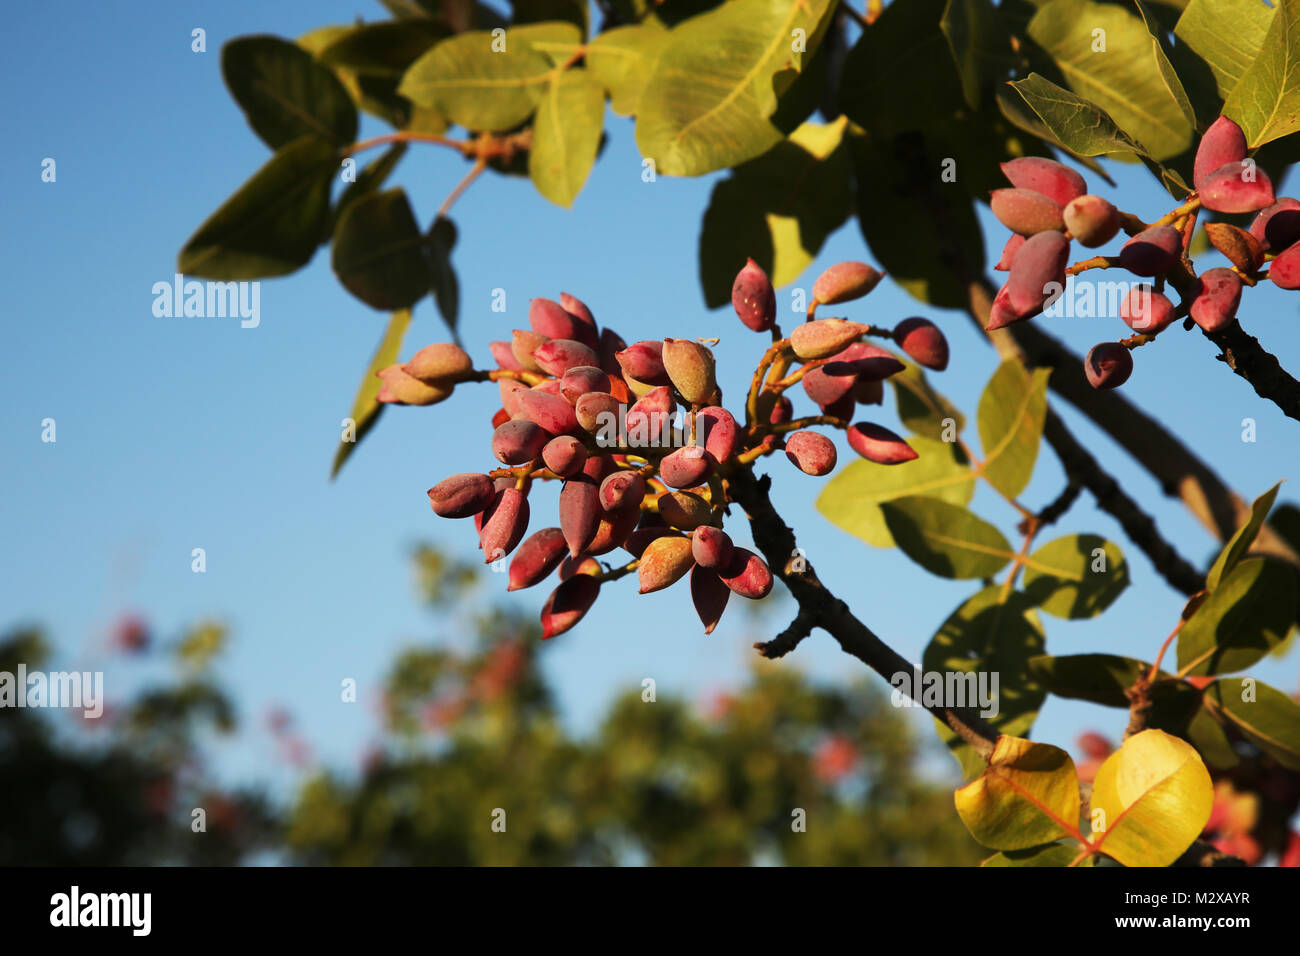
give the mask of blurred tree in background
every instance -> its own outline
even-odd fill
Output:
[[[325,772],[307,783],[288,821],[288,849],[297,860],[345,864],[562,864],[643,862],[653,864],[970,864],[982,855],[953,814],[950,789],[918,777],[916,763],[926,751],[902,714],[866,683],[849,688],[816,688],[790,669],[758,665],[748,686],[716,698],[702,716],[684,701],[662,696],[650,703],[638,688],[616,699],[592,740],[573,740],[565,733],[538,667],[540,628],[531,618],[495,609],[474,618],[475,648],[461,655],[441,648],[412,650],[397,660],[387,682],[386,740],[356,781]],[[426,550],[417,556],[429,602],[453,628],[468,608],[476,571]],[[505,833],[493,832],[493,812],[505,810]]]
[[[204,760],[200,742],[208,732],[227,735],[236,730],[232,703],[208,675],[210,661],[224,643],[224,630],[216,624],[202,624],[169,647],[177,674],[168,684],[146,688],[125,704],[105,703],[99,718],[86,717],[83,709],[0,708],[0,865],[231,865],[270,844],[279,828],[272,809],[258,793],[218,788]],[[42,669],[97,670],[51,662],[47,642],[37,630],[22,630],[0,640],[0,672],[15,673],[20,662],[31,672]],[[147,653],[151,642],[146,626],[136,619],[124,619],[114,632],[113,647],[127,656]],[[202,832],[194,830],[194,809],[203,809]]]
[[[577,740],[566,733],[539,667],[540,635],[536,622],[483,602],[476,569],[424,548],[415,557],[423,593],[445,629],[431,646],[412,648],[396,659],[386,682],[381,735],[360,770],[312,769],[287,808],[277,808],[257,793],[220,788],[202,757],[206,735],[236,729],[233,705],[208,672],[224,636],[216,625],[200,625],[172,648],[177,676],[88,721],[78,711],[0,710],[0,864],[227,864],[267,858],[303,864],[387,865],[722,864],[967,865],[984,856],[952,811],[951,783],[925,780],[916,766],[931,750],[883,693],[865,684],[844,688],[816,687],[794,671],[757,662],[748,685],[716,697],[702,709],[668,695],[645,701],[639,688],[615,700],[594,734]],[[0,669],[52,667],[40,635],[23,631],[0,643]],[[292,760],[301,762],[306,744],[286,713],[276,712],[270,725]],[[127,621],[114,644],[125,654],[145,653],[149,640],[143,625]],[[191,832],[192,808],[206,808],[207,833]],[[492,829],[496,809],[505,810],[505,833]]]

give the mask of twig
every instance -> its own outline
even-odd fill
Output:
[[[1055,369],[1048,383],[1052,391],[1070,403],[1112,438],[1155,478],[1166,495],[1180,499],[1190,512],[1218,539],[1225,542],[1250,516],[1250,506],[1180,440],[1154,418],[1140,410],[1116,390],[1100,391],[1087,385],[1080,359],[1034,322],[1021,322],[988,335],[1001,356],[1017,358],[1028,367],[1045,367]],[[1257,537],[1253,552],[1273,556],[1300,567],[1300,555],[1266,523]],[[968,313],[983,330],[994,291],[985,278],[971,283]],[[1059,455],[1084,449],[1050,409],[1045,435]],[[1137,517],[1142,511],[1125,495],[1112,501]],[[1114,481],[1091,461],[1099,476],[1105,476],[1107,488]]]
[[[438,218],[445,217],[456,201],[463,193],[478,177],[485,170],[488,160],[480,155],[472,168],[452,190],[441,205],[437,213]]]
[[[1282,367],[1276,357],[1264,349],[1255,337],[1248,335],[1235,320],[1215,332],[1202,332],[1207,338],[1220,348],[1219,360],[1224,362],[1239,376],[1249,382],[1259,396],[1273,402],[1287,416],[1300,421],[1300,383]]]
[[[1066,486],[1056,499],[1042,509],[1037,516],[1037,521],[1040,528],[1054,523],[1064,516],[1077,500],[1083,488],[1082,484],[1075,476],[1069,476]]]
[[[764,658],[777,659],[794,650],[803,639],[808,636],[815,625],[815,616],[801,606],[798,613],[789,626],[775,638],[766,642],[757,642],[753,646]]]
[[[788,557],[795,552],[795,536],[773,506],[768,494],[769,478],[757,479],[749,469],[739,468],[730,476],[730,488],[733,498],[747,513],[755,543],[773,570],[787,586],[800,608],[800,612],[834,637],[843,650],[866,664],[887,680],[899,673],[915,674],[916,667],[887,645],[853,614],[846,604],[829,591],[817,577],[809,562],[802,571],[794,572],[787,568]],[[999,733],[971,709],[950,707],[918,701],[986,759],[992,754]]]
[[[1160,533],[1153,518],[1143,510],[1076,440],[1056,413],[1049,409],[1044,428],[1044,436],[1057,455],[1070,480],[1089,490],[1100,508],[1116,519],[1129,537],[1149,558],[1157,571],[1176,590],[1189,595],[1204,588],[1204,575],[1186,561]]]
[[[447,146],[456,150],[467,156],[474,154],[475,145],[473,141],[455,140],[439,135],[409,131],[398,131],[354,143],[342,150],[342,155],[346,157],[376,147],[396,143],[421,142]]]

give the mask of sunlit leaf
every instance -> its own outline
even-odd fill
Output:
[[[985,867],[1068,867],[1077,859],[1081,848],[1076,840],[1034,847],[1027,849],[1001,852],[985,860],[981,865]],[[1080,866],[1091,865],[1087,859],[1079,863]]]
[[[876,547],[894,547],[895,543],[880,509],[881,502],[906,495],[924,495],[939,498],[955,505],[965,506],[974,494],[974,476],[956,444],[913,436],[908,441],[919,455],[915,460],[896,465],[882,465],[863,460],[855,461],[837,471],[823,489],[816,502],[818,510],[829,520],[842,529]]]
[[[1101,614],[1129,584],[1129,569],[1118,546],[1096,535],[1081,534],[1058,538],[1042,546],[1027,557],[1023,574],[1022,586],[1028,598],[1047,612],[1062,618],[1086,618]]]
[[[954,691],[965,686],[966,705],[983,712],[988,723],[1002,733],[1017,736],[1027,735],[1047,694],[1029,664],[1041,654],[1046,642],[1039,620],[1023,594],[991,584],[965,601],[948,617],[927,646],[921,659],[924,672],[944,675],[945,687],[952,680]],[[935,719],[936,730],[962,767],[963,775],[971,779],[983,769],[983,760],[943,722]],[[977,698],[981,674],[994,698],[992,708]]]
[[[1036,462],[1046,414],[1046,390],[1050,369],[1036,369],[1029,373],[1017,359],[1010,359],[1001,364],[984,390],[978,408],[977,423],[984,455],[983,476],[1003,494],[1014,499],[1028,485]]]
[[[411,310],[404,309],[393,313],[377,349],[365,371],[356,395],[349,417],[354,424],[355,431],[352,441],[340,441],[333,460],[330,477],[334,478],[360,442],[376,424],[384,406],[376,400],[382,383],[375,373],[379,370],[395,363],[400,352],[403,338],[411,319]]]
[[[1140,143],[1154,160],[1163,160],[1180,154],[1191,144],[1192,126],[1161,70],[1164,55],[1141,18],[1120,5],[1089,0],[1054,0],[1040,8],[1028,25],[1028,34],[1053,58],[1074,93],[1103,110],[1121,130]]]
[[[553,22],[509,27],[499,39],[487,31],[470,31],[440,42],[408,67],[397,91],[415,103],[435,109],[455,123],[473,130],[505,131],[519,124],[533,114],[556,67],[551,57],[534,46],[542,43],[568,45],[576,49],[582,38],[573,23]]]
[[[1228,541],[1219,554],[1207,575],[1206,586],[1211,590],[1217,588],[1222,577],[1233,569],[1246,554],[1253,543],[1276,499],[1281,483],[1279,482],[1252,503],[1250,516]]]
[[[807,123],[762,156],[734,168],[730,177],[716,183],[703,219],[699,247],[700,271],[706,304],[711,308],[729,303],[735,275],[749,257],[760,263],[777,288],[794,281],[811,262],[827,238],[850,215],[852,202],[847,152],[842,146],[846,119],[827,125]]]
[[[1206,688],[1204,700],[1206,706],[1216,717],[1229,723],[1250,741],[1290,770],[1300,771],[1300,704],[1281,691],[1250,678],[1221,678]]]
[[[1286,637],[1295,619],[1296,597],[1296,574],[1292,567],[1278,560],[1266,558],[1249,558],[1236,565],[1183,626],[1177,639],[1179,673],[1200,676],[1241,670],[1257,662]]]
[[[1084,156],[1129,152],[1146,155],[1146,147],[1122,130],[1103,108],[1055,84],[1036,73],[1030,73],[1028,77],[1008,84],[1056,141],[1072,152]],[[1007,114],[1015,121],[1014,114]]]
[[[1147,729],[1131,737],[1103,762],[1094,779],[1091,802],[1094,815],[1100,810],[1102,826],[1093,846],[1127,866],[1167,866],[1179,857],[1200,834],[1208,820],[1213,802],[1213,786],[1201,758],[1189,743],[1159,730]]]
[[[1008,542],[998,529],[963,507],[932,496],[912,495],[883,502],[881,508],[888,528],[900,550],[932,573],[948,578],[985,578],[997,573],[1015,555]]]
[[[565,71],[552,79],[541,102],[533,126],[533,139],[529,157],[530,178],[541,194],[558,205],[569,208],[583,187],[596,158],[603,126],[605,100],[602,86],[585,70],[575,68]]]
[[[1226,100],[1255,60],[1263,44],[1274,16],[1275,8],[1259,0],[1190,0],[1177,22],[1174,32],[1179,41],[1203,61],[1213,75],[1220,99]]]
[[[669,35],[657,19],[648,19],[640,23],[616,27],[602,33],[588,44],[585,59],[587,67],[609,94],[612,109],[617,115],[630,116],[637,112],[641,96],[656,60]]]
[[[693,176],[736,165],[764,153],[784,137],[770,119],[783,95],[816,49],[834,6],[829,0],[732,0],[713,10],[690,18],[674,27],[654,64],[637,107],[636,140],[642,155],[653,160],[659,174]]]
[[[1053,841],[1076,832],[1081,803],[1074,763],[1066,752],[1056,747],[1003,734],[999,738],[986,770],[979,778],[955,792],[955,801],[958,814],[974,838],[985,846],[1005,851],[1025,849]]]
[[[887,380],[894,390],[899,420],[911,431],[926,438],[941,440],[950,427],[954,434],[959,434],[965,427],[965,416],[945,397],[934,389],[920,367],[910,362],[905,362],[905,370],[892,376]]]

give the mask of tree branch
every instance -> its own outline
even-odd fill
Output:
[[[1183,443],[1155,419],[1141,411],[1119,392],[1096,390],[1087,384],[1080,359],[1055,338],[1038,328],[1034,321],[1024,321],[987,335],[1003,358],[1016,357],[1027,366],[1053,368],[1048,386],[1105,431],[1157,480],[1166,495],[1179,498],[1192,514],[1218,539],[1225,542],[1250,516],[1250,506]],[[1252,548],[1252,553],[1271,555],[1300,567],[1300,556],[1266,523]],[[983,330],[994,291],[986,277],[971,282],[968,314]],[[1070,434],[1063,425],[1048,440],[1059,453],[1061,436]]]
[[[1255,337],[1247,334],[1235,320],[1215,332],[1202,333],[1221,350],[1219,360],[1225,362],[1235,373],[1249,382],[1259,396],[1273,402],[1289,417],[1300,421],[1300,383],[1282,368],[1277,358],[1263,348]]]
[[[1066,486],[1055,500],[1041,510],[1036,517],[1039,529],[1054,523],[1066,514],[1076,501],[1084,487],[1081,480],[1073,475],[1069,475]]]
[[[833,636],[844,651],[862,661],[887,680],[897,673],[914,674],[917,668],[886,644],[853,614],[846,604],[827,589],[808,562],[802,571],[791,570],[796,547],[794,534],[774,508],[768,494],[770,477],[756,478],[750,469],[741,467],[728,476],[732,498],[744,509],[750,522],[755,543],[776,575],[786,584],[800,609],[796,625],[802,617],[807,627],[819,626]],[[971,709],[924,705],[922,701],[917,701],[950,728],[984,758],[990,756],[999,733]],[[794,625],[771,644],[780,641],[793,631]]]
[[[816,617],[812,612],[800,606],[798,614],[789,626],[775,638],[766,642],[757,642],[752,646],[768,659],[777,659],[794,650],[803,639],[809,635],[816,624]]]
[[[1055,412],[1049,410],[1044,429],[1044,436],[1057,455],[1068,476],[1089,490],[1100,508],[1118,521],[1128,537],[1148,556],[1157,571],[1175,589],[1188,596],[1204,588],[1204,575],[1186,561],[1160,533],[1153,518],[1128,496],[1114,478],[1102,469],[1094,457],[1082,447]]]

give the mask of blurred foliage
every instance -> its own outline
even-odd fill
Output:
[[[224,791],[215,785],[202,757],[200,743],[208,733],[229,734],[236,728],[232,703],[206,672],[206,665],[225,637],[219,625],[204,624],[182,637],[174,649],[175,681],[147,687],[125,704],[104,703],[99,717],[89,717],[84,710],[0,707],[0,865],[230,865],[272,842],[277,826],[273,812],[261,795],[244,791]],[[15,675],[20,662],[31,672],[38,669],[95,671],[103,665],[72,667],[51,663],[47,642],[39,632],[24,629],[0,640],[0,671]],[[115,630],[113,648],[124,655],[148,654],[150,639],[137,620],[128,618]],[[204,809],[204,832],[191,830],[194,809]]]
[[[501,609],[480,610],[470,596],[477,571],[426,549],[416,557],[424,595],[443,621],[471,616],[461,633],[474,633],[474,646],[461,653],[442,647],[410,650],[395,662],[386,684],[385,742],[373,751],[358,779],[325,771],[306,784],[286,823],[290,855],[304,863],[373,864],[537,865],[634,863],[692,865],[769,863],[911,865],[974,863],[981,855],[953,813],[950,790],[919,778],[916,765],[924,750],[905,718],[874,687],[815,688],[790,667],[760,665],[745,688],[714,698],[703,715],[684,701],[661,696],[651,703],[639,689],[618,697],[591,738],[574,740],[565,733],[538,663],[543,646],[536,623]],[[495,812],[505,811],[505,832],[493,830]]]
[[[313,768],[303,728],[282,708],[268,713],[268,727],[285,760],[305,773],[285,806],[257,792],[219,786],[204,755],[212,743],[239,729],[237,712],[211,671],[228,639],[220,623],[201,622],[167,645],[158,644],[144,622],[130,617],[117,624],[110,644],[115,654],[134,662],[165,655],[171,679],[146,684],[123,703],[109,702],[98,720],[74,710],[0,709],[0,865],[225,865],[271,860],[311,865],[974,865],[989,854],[972,840],[954,811],[951,784],[922,773],[919,764],[938,750],[873,683],[829,687],[811,683],[792,666],[757,660],[747,683],[697,704],[633,688],[613,701],[596,730],[576,739],[565,730],[541,664],[546,647],[535,622],[486,598],[479,568],[425,547],[414,555],[415,580],[440,629],[433,641],[398,654],[385,680],[379,734],[358,768]],[[1215,771],[1215,810],[1203,839],[1249,863],[1300,863],[1300,841],[1287,824],[1300,802],[1300,776],[1234,738],[1238,765]],[[0,671],[100,668],[117,661],[59,665],[41,634],[23,629],[0,641]],[[1112,744],[1093,732],[1080,737],[1079,775],[1086,788]],[[191,831],[191,812],[206,809],[206,833]]]
[[[413,647],[396,657],[385,683],[382,734],[358,770],[309,770],[287,807],[276,807],[258,793],[219,787],[203,756],[211,742],[238,729],[235,708],[210,671],[227,638],[220,624],[200,623],[167,647],[156,647],[143,621],[123,621],[112,640],[113,653],[132,660],[166,651],[171,680],[146,685],[124,703],[107,703],[100,719],[87,719],[80,710],[0,707],[0,865],[77,865],[232,864],[266,858],[306,864],[382,865],[747,864],[972,864],[981,854],[953,812],[950,787],[921,778],[916,765],[926,752],[905,717],[872,687],[814,687],[789,666],[759,665],[747,685],[698,707],[678,699],[643,700],[639,688],[616,699],[593,734],[575,739],[563,728],[540,664],[544,647],[536,623],[485,601],[476,568],[425,548],[415,555],[416,579],[443,632],[432,645]],[[54,663],[40,634],[21,630],[0,641],[0,669],[100,669],[118,660],[85,665]],[[304,730],[278,708],[269,715],[270,730],[290,762],[306,768]],[[207,811],[206,833],[190,830],[194,807]],[[504,811],[505,832],[492,828],[497,808]]]

